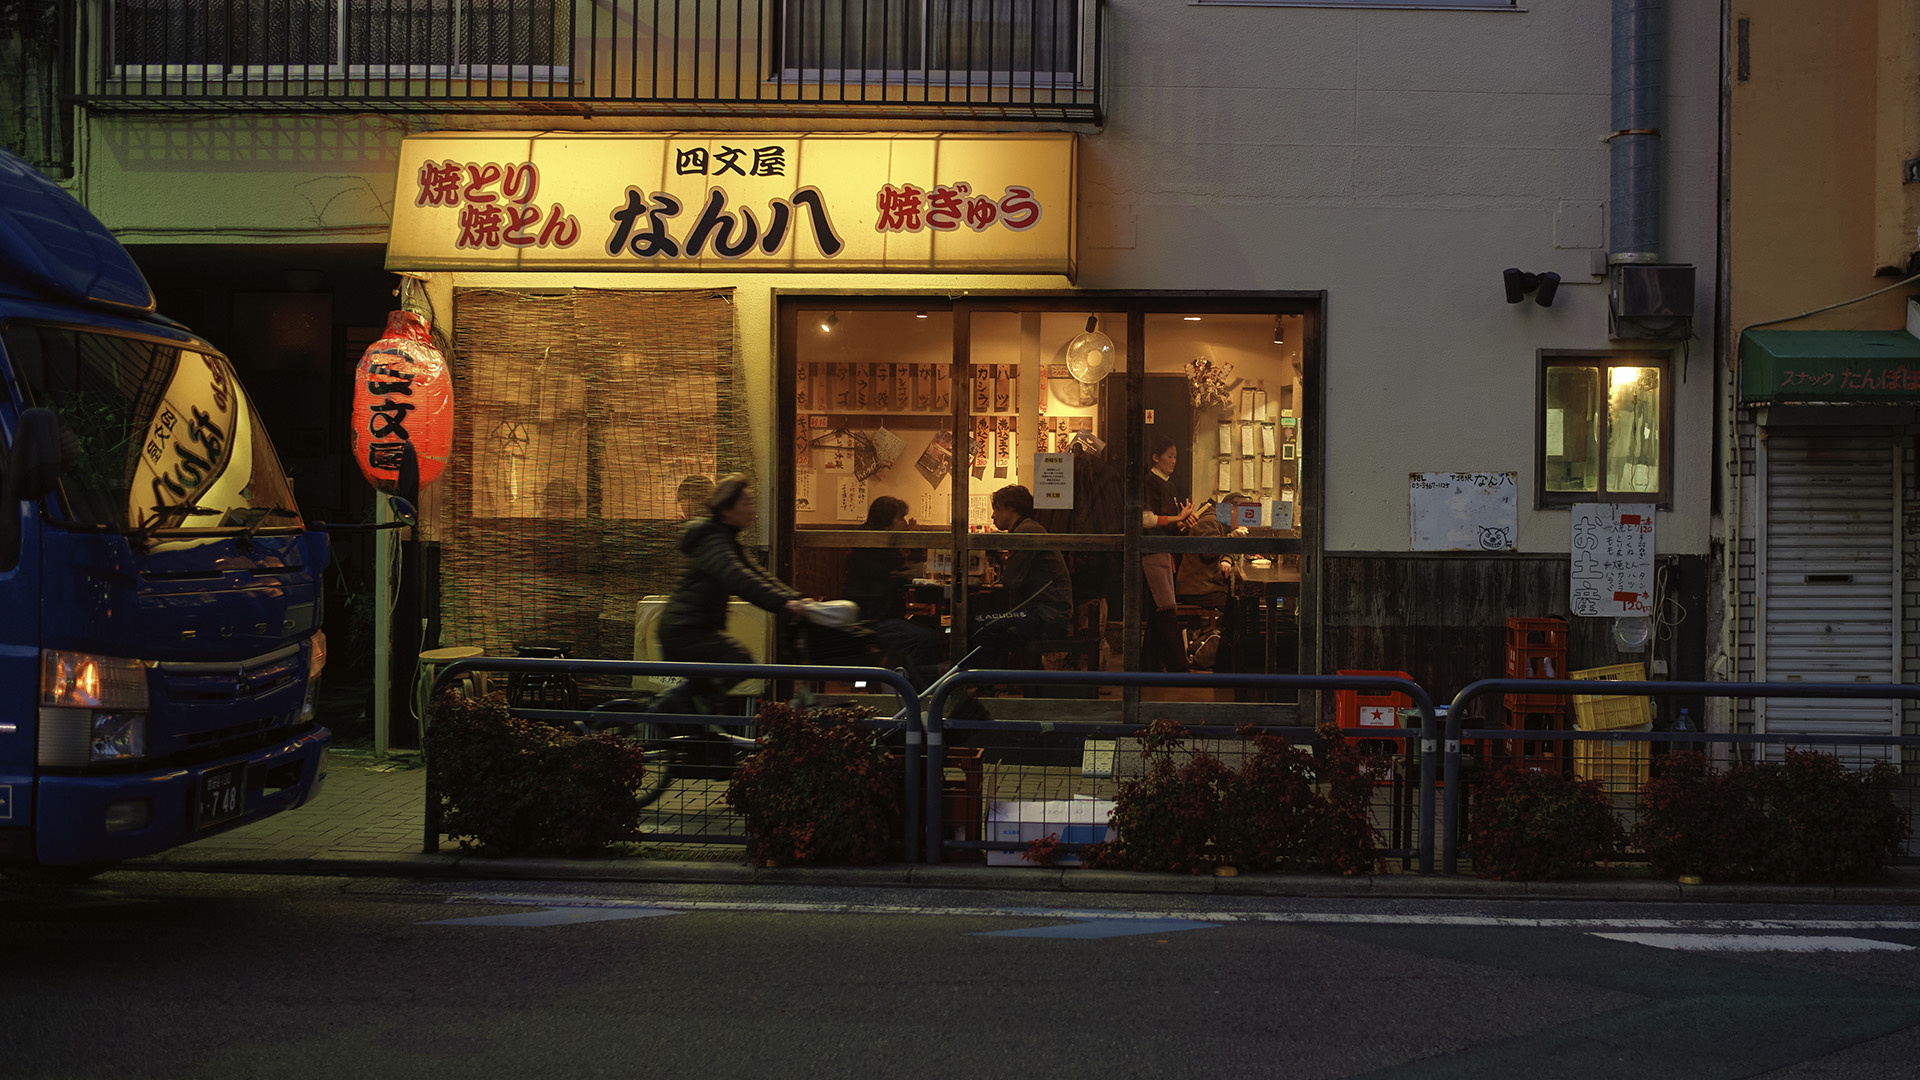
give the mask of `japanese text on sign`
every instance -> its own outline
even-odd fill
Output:
[[[645,258],[699,258],[710,241],[716,255],[735,259],[756,249],[773,256],[785,245],[799,212],[803,212],[822,254],[831,259],[844,247],[820,190],[802,186],[787,199],[772,199],[763,226],[752,208],[744,205],[730,211],[727,190],[711,187],[694,222],[676,238],[667,222],[683,213],[683,202],[672,194],[628,186],[623,204],[609,208],[611,227],[604,244],[609,257],[626,253]],[[418,169],[415,206],[459,208],[457,248],[494,249],[524,247],[569,248],[581,237],[580,222],[557,201],[545,210],[534,204],[541,180],[533,162],[460,163],[453,161],[427,161]],[[952,231],[964,227],[979,232],[997,224],[1016,233],[1034,227],[1043,211],[1031,187],[1010,184],[1000,198],[974,194],[971,183],[959,182],[925,189],[912,184],[884,184],[876,195],[878,232]],[[746,149],[723,146],[713,153],[697,148],[677,153],[677,175],[783,176],[785,172],[783,147]]]
[[[1844,367],[1838,371],[1803,371],[1790,369],[1780,372],[1778,390],[1795,390],[1879,391],[1884,392],[1920,390],[1920,370],[1900,366],[1877,369],[1854,370]]]
[[[1650,615],[1655,546],[1653,505],[1576,504],[1572,509],[1570,610],[1581,616]]]
[[[138,483],[131,494],[131,520],[140,521],[150,512],[190,503],[210,486],[228,465],[238,412],[236,393],[223,365],[208,357],[199,356],[200,366],[183,359],[143,441],[141,471],[152,501],[148,506],[138,505],[141,494]]]

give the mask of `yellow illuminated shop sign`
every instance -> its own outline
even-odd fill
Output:
[[[1074,273],[1075,140],[1071,134],[651,134],[547,133],[434,133],[404,139],[386,267],[392,270],[766,270]]]

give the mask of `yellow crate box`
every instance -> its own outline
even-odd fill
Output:
[[[1647,785],[1650,773],[1650,744],[1644,741],[1624,742],[1606,742],[1574,739],[1571,761],[1573,775],[1578,779],[1595,780],[1610,794],[1637,794]]]
[[[1651,700],[1643,696],[1573,694],[1572,698],[1575,715],[1575,727],[1581,730],[1615,730],[1638,727],[1651,722]],[[1645,681],[1645,666],[1639,662],[1573,671],[1569,673],[1571,678],[1578,680],[1620,681]]]

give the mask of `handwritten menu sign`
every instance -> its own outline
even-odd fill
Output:
[[[1651,593],[1654,575],[1654,507],[1650,504],[1588,504],[1575,504],[1571,516],[1571,585],[1570,606],[1573,614],[1583,616],[1650,615],[1652,606]]]

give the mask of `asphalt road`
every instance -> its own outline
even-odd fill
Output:
[[[740,1077],[1554,1077],[1559,1078],[1920,1077],[1920,910],[1892,908],[1079,895],[923,890],[420,881],[120,872],[58,897],[0,890],[0,1077],[27,1078]]]

